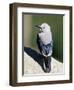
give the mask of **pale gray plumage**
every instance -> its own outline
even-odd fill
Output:
[[[36,25],[36,27],[38,27],[40,31],[37,35],[37,41],[38,47],[41,53],[44,57],[44,63],[45,65],[44,66],[45,72],[50,72],[51,68],[51,62],[50,64],[51,60],[51,57],[53,50],[52,51],[53,47],[53,43],[51,30],[50,26],[46,23],[44,23],[39,26]],[[46,65],[46,69],[45,67]]]
[[[51,30],[50,26],[46,23],[43,23],[40,27],[40,31],[42,32],[38,33],[37,38],[39,39],[37,41],[39,45],[40,43],[40,48],[42,48],[41,53],[44,55],[42,56],[47,56],[45,57],[50,56],[52,55],[52,51],[53,43]],[[46,51],[47,53],[48,54],[45,53]]]

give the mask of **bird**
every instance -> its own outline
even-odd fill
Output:
[[[37,44],[40,52],[43,57],[43,66],[44,72],[49,73],[51,70],[51,58],[53,51],[53,42],[51,29],[50,25],[47,24],[47,23],[43,23],[40,25],[35,25],[35,27],[37,27],[39,31],[37,34]]]

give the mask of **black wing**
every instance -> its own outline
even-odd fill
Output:
[[[40,39],[38,33],[37,36],[37,44],[40,51],[42,54],[42,50],[41,43],[42,43]]]
[[[43,52],[45,55],[49,55],[47,54],[52,53],[53,42],[51,41],[49,44],[45,45],[43,43],[40,39],[38,33],[37,35],[37,41],[38,47],[41,53]]]

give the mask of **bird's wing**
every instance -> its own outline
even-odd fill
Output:
[[[37,35],[37,41],[38,47],[41,53],[45,54],[46,55],[50,54],[51,53],[52,54],[53,42],[52,40],[49,44],[45,45],[43,43],[40,38],[38,34]]]
[[[43,44],[39,37],[38,33],[37,35],[37,44],[40,51],[42,54],[42,44]]]

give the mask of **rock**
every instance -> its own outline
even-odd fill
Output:
[[[37,62],[35,61],[37,60],[35,60],[25,52],[24,53],[24,75],[27,74],[45,74],[45,72],[43,70],[41,65]],[[58,73],[62,74],[63,72],[63,63],[60,62],[52,57],[51,60],[51,70],[49,74],[58,74]]]

